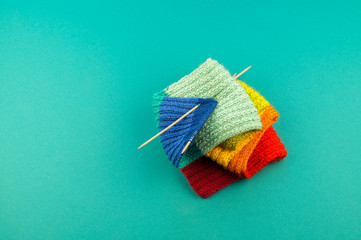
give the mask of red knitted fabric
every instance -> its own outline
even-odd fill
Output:
[[[195,161],[183,168],[181,168],[182,173],[185,175],[189,183],[196,193],[201,197],[206,198],[215,193],[221,189],[234,182],[240,178],[238,176],[226,170],[221,166],[208,157],[202,156]]]
[[[249,178],[253,176],[259,171],[270,163],[275,162],[281,160],[287,156],[287,152],[284,145],[282,144],[280,139],[277,135],[276,131],[271,127],[266,130],[266,131],[251,156],[248,162],[246,171],[242,173],[244,177]]]
[[[221,166],[216,163],[209,158],[203,156],[180,170],[186,177],[190,185],[199,196],[206,198],[241,178],[226,170]],[[274,129],[271,126],[264,134],[258,144],[248,161],[247,168],[244,174],[245,178],[250,178],[260,170],[271,162],[278,161],[287,156],[287,152],[276,133]]]

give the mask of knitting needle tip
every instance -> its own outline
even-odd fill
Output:
[[[250,65],[249,67],[245,69],[234,78],[236,79],[247,71],[252,67]]]
[[[182,154],[186,151],[189,146],[191,142],[190,140],[185,146],[181,153]]]
[[[170,129],[172,127],[177,123],[187,116],[192,112],[197,109],[200,105],[201,104],[198,104],[174,122],[157,134],[148,140],[140,146],[137,148],[139,149],[146,145],[162,134],[166,131]]]

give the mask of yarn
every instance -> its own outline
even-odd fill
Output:
[[[175,125],[161,135],[161,142],[168,157],[175,167],[179,167],[179,162],[181,158],[183,149],[189,141],[191,141],[204,124],[213,111],[217,104],[215,100],[211,99],[193,98],[163,97],[162,97],[157,115],[159,131],[161,131],[170,125],[198,104],[200,106]]]
[[[202,197],[206,198],[213,194],[217,192],[228,185],[240,179],[237,175],[231,173],[210,159],[204,156],[202,156],[195,161],[191,163],[185,167],[180,169],[187,179],[190,185],[197,194]]]
[[[211,158],[216,161],[221,165],[227,168],[229,163],[236,155],[238,153],[244,148],[255,135],[251,135],[255,132],[248,131],[226,141],[230,141],[230,145],[236,143],[237,145],[234,150],[223,147],[222,144],[217,146],[205,154],[206,156]],[[263,129],[270,127],[268,126],[264,126],[264,122],[271,122],[272,125],[276,121],[278,117],[278,112],[276,117],[274,112],[270,110],[265,111],[267,108],[271,108],[275,111],[270,105],[268,101],[263,98],[260,94],[246,84],[242,82],[238,81],[247,92],[250,96],[251,100],[254,102],[257,109],[259,113],[263,125]]]
[[[246,167],[250,156],[257,145],[260,139],[263,135],[266,130],[274,123],[276,122],[279,116],[278,114],[272,106],[268,106],[261,115],[261,118],[263,126],[262,130],[254,133],[250,136],[250,140],[244,147],[241,151],[236,154],[228,164],[226,168],[227,169],[232,172],[236,173],[237,175],[241,176],[242,172],[246,170]]]
[[[249,86],[245,83],[238,80],[237,82],[240,83],[250,97],[251,100],[254,104],[259,113],[261,113],[266,107],[270,106],[270,103],[262,96],[255,90],[251,87]],[[240,134],[221,143],[221,146],[225,148],[231,149],[235,149],[238,143],[244,138],[248,135],[252,133],[253,132],[248,132],[246,133]]]
[[[251,178],[263,168],[269,164],[284,159],[287,155],[287,151],[284,145],[281,141],[276,132],[271,126],[266,131],[257,145],[250,158],[247,164],[247,168],[242,175],[246,178]]]
[[[269,164],[281,160],[287,156],[287,152],[276,132],[271,126],[266,131],[257,145],[248,162],[246,170],[242,176],[238,176],[228,171],[209,158],[204,156],[198,159],[187,166],[181,169],[182,173],[184,174],[193,190],[201,197],[206,198],[215,193],[234,182],[235,182],[243,177],[248,178],[252,177],[263,168]]]
[[[155,94],[153,101],[154,111],[157,118],[159,112],[159,99],[166,97],[203,98],[211,98],[218,102],[214,111],[195,137],[193,143],[183,155],[177,167],[184,167],[204,154],[225,140],[235,136],[239,134],[253,130],[258,130],[262,128],[262,124],[258,112],[246,91],[240,84],[235,81],[227,70],[220,64],[216,61],[208,58],[207,61],[200,66],[195,70],[167,88],[159,93]]]
[[[161,135],[161,142],[166,154],[174,166],[180,169],[187,179],[190,185],[199,196],[206,198],[232,183],[242,178],[250,178],[270,163],[281,160],[287,156],[287,152],[272,126],[278,120],[279,114],[264,97],[245,83],[234,79],[226,69],[215,60],[207,59],[208,60],[192,72],[171,85],[162,91],[155,94],[153,98],[153,108],[159,132],[163,130],[173,123],[195,106],[200,106]]]

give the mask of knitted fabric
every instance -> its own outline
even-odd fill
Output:
[[[263,135],[262,131],[257,132],[249,132],[242,134],[243,138],[239,141],[235,150],[228,149],[223,147],[219,145],[208,152],[204,154],[226,168],[233,158],[245,148],[253,138],[259,138]],[[260,113],[261,119],[263,126],[262,130],[264,131],[266,129],[272,124],[278,120],[278,114],[272,106],[268,106]],[[247,162],[248,158],[243,160],[243,166],[245,166]],[[257,139],[254,140],[257,141]]]
[[[238,174],[236,175],[241,176],[242,174],[246,169],[249,158],[257,145],[259,141],[265,132],[272,124],[276,122],[279,116],[278,112],[271,106],[268,106],[263,112],[261,116],[263,127],[261,131],[258,131],[252,134],[250,137],[251,138],[247,144],[243,147],[241,151],[236,154],[228,164],[226,168],[227,169],[232,172]]]
[[[256,91],[245,83],[240,81],[238,81],[245,90],[254,104],[259,114],[267,107],[271,104],[262,96]],[[236,148],[238,143],[244,138],[245,138],[253,132],[248,132],[246,133],[242,133],[221,143],[221,146],[228,149],[234,149]]]
[[[159,131],[161,131],[177,120],[198,104],[200,106],[168,130],[161,135],[161,142],[168,157],[174,166],[178,167],[182,155],[182,151],[189,141],[192,141],[194,137],[202,127],[218,103],[212,99],[192,98],[162,97],[162,101],[160,102],[158,115]]]
[[[240,179],[238,176],[224,169],[224,168],[205,156],[202,156],[195,161],[183,168],[181,168],[182,173],[184,174],[193,190],[201,197],[206,198],[213,194],[217,192],[228,185]]]
[[[215,147],[205,154],[206,156],[211,158],[216,161],[220,164],[226,167],[231,160],[237,153],[241,151],[246,144],[251,140],[253,131],[249,131],[240,134],[234,137],[223,142],[219,145]],[[269,102],[263,98],[260,94],[246,84],[240,81],[238,81],[245,90],[250,97],[251,101],[253,101],[258,111],[260,116],[267,117],[263,113],[266,108],[270,106]],[[225,147],[222,145],[232,145],[237,144],[235,149],[230,149],[233,147]]]
[[[203,156],[190,164],[181,170],[187,179],[190,185],[199,196],[206,198],[222,189],[223,188],[240,179],[238,176],[226,170],[207,157]],[[261,138],[254,152],[251,156],[246,169],[244,177],[249,178],[255,174],[270,163],[281,160],[287,156],[287,152],[273,128],[271,126]]]
[[[174,97],[199,98],[211,98],[217,101],[218,103],[214,111],[194,139],[193,144],[189,146],[188,150],[182,157],[178,167],[184,167],[204,154],[223,141],[244,132],[261,129],[262,125],[257,110],[246,91],[238,84],[226,69],[215,60],[209,59],[190,74],[184,77],[161,92],[155,95],[155,102],[159,101],[159,99],[165,96]],[[155,107],[156,117],[159,108]]]
[[[264,134],[252,154],[247,164],[246,171],[243,172],[243,176],[248,179],[252,177],[263,168],[270,163],[282,160],[287,156],[287,151],[284,146],[277,134],[273,127],[269,127]]]

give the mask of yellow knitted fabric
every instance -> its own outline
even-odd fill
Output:
[[[261,119],[263,126],[262,130],[255,132],[250,136],[251,140],[242,148],[242,150],[235,155],[225,168],[230,171],[238,175],[238,176],[242,176],[242,172],[246,171],[248,160],[264,133],[272,124],[276,122],[279,116],[278,112],[271,106],[270,106],[265,109],[261,115]],[[243,141],[242,139],[241,142]]]
[[[236,144],[235,149],[225,148],[220,144],[209,151],[205,155],[210,158],[214,160],[219,164],[226,167],[235,155],[242,150],[245,146],[252,138],[254,131],[249,131],[238,135],[231,140],[230,144]],[[263,98],[260,94],[244,83],[239,81],[238,81],[241,85],[246,91],[250,98],[254,103],[258,111],[262,122],[262,115],[266,108],[270,106],[269,102]]]
[[[270,106],[270,103],[262,96],[256,91],[243,82],[239,81],[238,81],[245,90],[250,97],[259,113],[261,113],[266,107]],[[230,149],[236,149],[237,145],[241,140],[249,135],[254,131],[251,132],[243,133],[229,139],[221,143],[220,145],[225,148]]]

